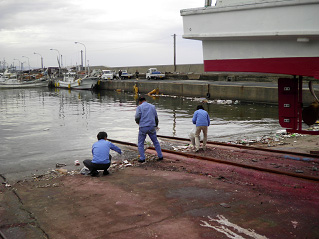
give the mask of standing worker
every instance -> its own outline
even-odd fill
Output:
[[[135,73],[136,79],[137,80],[139,80],[139,71],[137,69]]]
[[[210,124],[210,119],[208,113],[205,111],[203,106],[198,104],[197,109],[194,113],[192,120],[193,124],[197,125],[196,126],[195,137],[195,146],[196,152],[198,152],[200,147],[200,136],[201,130],[203,133],[203,150],[206,150],[207,136],[208,127]]]
[[[121,80],[122,72],[123,71],[119,70],[118,74],[119,76],[120,81]]]
[[[158,127],[158,118],[156,110],[154,105],[147,103],[145,97],[141,97],[138,99],[139,105],[136,110],[135,119],[136,123],[139,124],[138,146],[138,150],[140,155],[140,159],[137,161],[141,163],[145,162],[144,142],[146,138],[147,134],[148,135],[152,141],[158,156],[158,161],[163,160],[163,157],[160,145],[157,139],[156,130],[157,125]]]

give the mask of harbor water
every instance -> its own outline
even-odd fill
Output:
[[[137,143],[138,125],[133,121],[137,104],[137,97],[131,93],[108,91],[103,91],[98,93],[89,91],[75,91],[41,88],[32,89],[0,89],[0,148],[1,152],[0,165],[0,174],[8,180],[15,180],[35,174],[39,174],[55,168],[56,163],[72,164],[76,160],[82,161],[91,157],[91,146],[96,140],[96,136],[99,131],[107,131],[109,139],[114,139],[133,143]],[[211,125],[208,132],[208,140],[213,141],[233,141],[243,139],[255,139],[264,135],[273,134],[281,128],[278,122],[278,106],[255,104],[242,104],[238,102],[212,101],[205,102],[205,99],[168,96],[159,97],[147,97],[147,101],[156,106],[159,118],[159,129],[158,134],[163,135],[188,138],[188,135],[192,128],[192,117],[197,105],[203,103],[211,118]]]

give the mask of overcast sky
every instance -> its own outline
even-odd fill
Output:
[[[56,66],[59,53],[63,56],[63,66],[81,64],[80,50],[83,50],[83,59],[85,49],[83,45],[74,43],[75,41],[83,43],[86,47],[87,59],[92,66],[100,65],[107,66],[129,66],[173,64],[173,34],[177,34],[177,64],[203,63],[201,42],[182,38],[183,31],[182,18],[179,13],[181,9],[204,7],[205,0],[163,0],[159,1],[139,0],[54,0],[0,0],[0,61],[6,60],[8,64],[23,62],[26,69],[29,60],[31,67],[41,67],[41,57],[33,52],[38,53],[44,57],[44,66]]]

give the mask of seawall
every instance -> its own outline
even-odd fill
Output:
[[[173,80],[160,80],[156,81],[136,80],[115,80],[111,81],[102,81],[100,84],[99,89],[106,90],[119,90],[129,92],[134,92],[134,86],[137,86],[139,94],[146,94],[154,89],[159,88],[160,94],[193,97],[200,97],[212,99],[231,100],[238,100],[242,102],[248,102],[272,104],[278,104],[278,89],[276,84],[271,84],[273,86],[241,84],[219,84],[218,82],[210,81]],[[311,104],[314,100],[308,88],[303,88],[303,104]]]
[[[96,69],[103,70],[108,69],[117,72],[120,70],[126,70],[130,73],[134,75],[137,69],[139,72],[141,77],[143,78],[149,68],[157,68],[161,72],[165,73],[169,78],[180,79],[208,80],[219,81],[249,81],[268,82],[272,82],[280,77],[283,77],[283,75],[279,75],[259,73],[249,73],[227,72],[204,72],[204,64],[185,64],[181,65],[176,65],[176,70],[174,65],[159,65],[137,66],[114,67],[102,66],[91,66],[90,69]]]
[[[158,65],[138,66],[134,66],[116,67],[96,66],[91,67],[91,69],[108,69],[113,70],[117,72],[120,70],[126,70],[130,73],[135,73],[136,69],[137,70],[141,73],[146,73],[149,68],[157,68],[159,71],[164,72],[171,72],[188,73],[190,72],[203,74],[204,72],[204,65],[202,64],[185,64],[181,65],[176,65],[176,70],[174,69],[174,65]]]

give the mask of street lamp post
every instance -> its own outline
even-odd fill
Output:
[[[18,59],[13,59],[19,61],[20,72],[22,70],[21,67],[22,69],[21,65],[21,61]]]
[[[85,44],[84,44],[80,42],[75,42],[75,44],[79,44],[83,45],[85,49],[85,73],[88,75],[87,63],[86,62],[87,62],[86,57],[86,48]]]
[[[29,70],[30,72],[30,66],[29,57],[25,56],[21,56],[28,59],[28,64]]]
[[[59,59],[58,57],[59,61],[59,76],[61,73],[61,56],[60,52],[56,49],[52,49],[52,48],[49,50],[53,50],[58,52],[58,55]]]
[[[43,58],[41,54],[34,52],[34,54],[40,55],[41,59],[41,66],[43,72]]]
[[[24,58],[27,58],[28,60],[28,64],[29,70],[28,74],[29,76],[29,80],[31,80],[31,78],[30,73],[31,75],[30,64],[29,57],[25,56],[21,56]]]
[[[24,64],[25,62],[26,64],[25,60],[24,62],[21,62],[21,68],[23,71],[24,66],[23,68]]]

